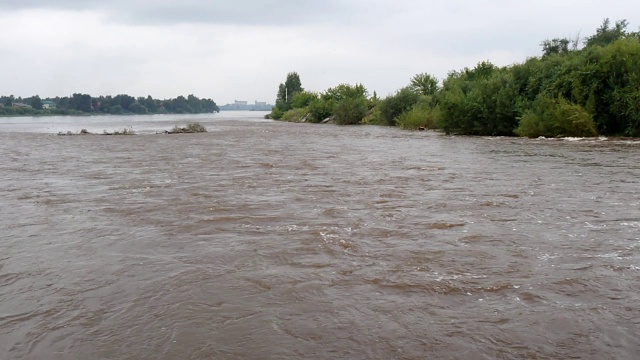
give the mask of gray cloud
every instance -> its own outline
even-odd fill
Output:
[[[330,22],[339,14],[347,13],[353,10],[349,2],[334,0],[292,2],[288,0],[238,0],[234,1],[180,0],[116,0],[112,1],[96,0],[0,0],[0,10],[6,11],[15,10],[40,9],[53,10],[93,10],[106,12],[110,15],[112,20],[133,24],[181,24],[186,23],[268,25],[306,24],[317,22]]]
[[[320,91],[340,83],[363,83],[369,90],[386,95],[407,84],[412,75],[426,71],[443,79],[448,71],[474,66],[478,61],[489,60],[498,65],[506,65],[540,54],[540,41],[549,38],[593,34],[604,18],[628,19],[634,30],[640,23],[640,2],[633,0],[538,0],[532,3],[507,0],[327,0],[207,1],[189,0],[0,0],[0,32],[7,35],[0,37],[0,55],[4,67],[16,70],[5,72],[0,83],[0,94],[55,96],[81,92],[96,94],[128,93],[137,96],[171,97],[191,93],[223,102],[240,99],[273,101],[278,85],[290,70],[300,72],[305,89]]]

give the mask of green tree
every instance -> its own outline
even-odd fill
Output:
[[[314,100],[309,104],[307,108],[312,117],[311,122],[320,122],[329,117],[333,114],[333,110],[335,105],[335,102],[331,100],[325,100],[321,98]]]
[[[91,96],[87,94],[74,93],[71,98],[69,102],[69,106],[73,109],[87,113],[92,111],[92,104],[91,100],[92,100]]]
[[[304,91],[300,91],[302,92],[295,93],[292,98],[292,108],[303,108],[307,107],[310,103],[317,99],[318,99],[318,94],[312,92]]]
[[[117,104],[109,107],[109,113],[112,114],[121,114],[122,112],[122,107],[118,104]]]
[[[345,98],[337,102],[333,112],[336,124],[341,125],[352,125],[359,124],[366,115],[368,110],[367,100],[365,96],[361,96],[353,98]]]
[[[414,91],[409,87],[405,87],[396,92],[394,95],[390,96],[379,102],[379,108],[381,117],[384,124],[392,126],[397,125],[397,119],[402,113],[411,109],[418,101],[420,95]]]
[[[295,72],[291,72],[287,74],[285,82],[280,84],[278,90],[275,107],[272,109],[271,118],[276,119],[280,119],[284,113],[292,108],[292,101],[295,94],[304,91],[301,85],[301,81],[299,75]]]
[[[437,78],[427,73],[422,73],[414,76],[411,80],[409,87],[416,92],[421,95],[434,95],[439,89],[438,82]]]
[[[293,97],[296,93],[304,91],[302,87],[300,78],[297,72],[292,72],[287,74],[286,80],[284,84],[280,84],[278,93],[277,97],[277,101],[286,103],[290,108]]]
[[[149,110],[149,112],[154,113],[155,113],[159,110],[159,106],[156,100],[155,100],[149,95],[145,98],[142,97],[138,99],[138,102]]]
[[[592,115],[579,105],[573,104],[562,98],[556,99],[552,99],[542,94],[536,99],[531,108],[524,113],[519,125],[515,131],[516,134],[533,138],[542,136],[547,137],[567,136],[582,137],[597,136],[596,126],[593,120]]]
[[[5,97],[4,101],[4,105],[8,107],[11,107],[13,104],[15,99],[14,95],[9,95],[11,96]]]
[[[509,68],[499,68],[487,62],[481,62],[473,69],[466,69],[461,72],[452,72],[444,82],[442,91],[438,92],[437,99],[440,109],[440,121],[444,130],[449,133],[472,135],[513,135],[513,131],[517,125],[518,109],[518,92],[519,88]]]
[[[32,97],[29,103],[34,109],[38,110],[42,110],[43,106],[41,98],[37,95],[36,95]]]
[[[134,103],[136,101],[134,97],[124,94],[120,94],[113,97],[112,104],[115,105],[120,105],[121,109],[124,111],[129,111],[129,109],[130,105]]]
[[[361,84],[352,85],[346,84],[340,84],[336,86],[329,88],[323,93],[321,94],[321,98],[328,101],[333,101],[338,102],[343,100],[349,98],[353,99],[367,96],[367,89]]]
[[[551,40],[544,40],[541,44],[543,51],[543,56],[548,56],[556,54],[564,55],[569,53],[570,49],[571,40],[564,38],[555,38]]]
[[[148,110],[147,108],[136,101],[137,102],[135,102],[129,106],[129,111],[130,111],[137,114],[145,114],[149,111]]]
[[[586,39],[585,46],[592,46],[596,45],[601,46],[605,46],[610,44],[619,39],[626,37],[628,33],[626,30],[628,26],[628,20],[620,20],[616,21],[615,25],[611,27],[611,22],[609,18],[606,18],[603,22],[601,26],[596,30],[596,34]]]

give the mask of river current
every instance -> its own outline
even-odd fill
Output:
[[[560,140],[447,136],[432,132],[412,132],[386,127],[297,124],[261,120],[262,113],[227,113],[193,116],[0,118],[0,359],[573,359],[640,359],[640,142],[573,139]],[[138,136],[56,136],[57,131],[78,131],[83,127],[93,132],[131,127]],[[206,125],[209,133],[170,135],[154,134],[194,120]]]

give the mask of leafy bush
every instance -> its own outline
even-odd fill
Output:
[[[335,123],[339,125],[352,125],[359,124],[367,114],[368,108],[368,104],[367,99],[363,96],[356,98],[345,98],[337,103],[334,110],[335,119]]]
[[[442,124],[443,129],[448,133],[472,135],[508,136],[513,135],[513,131],[517,126],[518,106],[518,88],[509,69],[495,67],[489,63],[484,62],[479,64],[472,70],[466,69],[462,72],[451,73],[444,83],[443,88],[437,95],[437,100],[440,105]]]
[[[421,96],[419,101],[409,110],[401,114],[398,118],[398,126],[404,129],[416,130],[420,128],[429,129],[436,129],[440,128],[440,116],[441,116],[439,107],[431,96]]]
[[[122,107],[119,105],[114,105],[109,108],[109,113],[112,114],[121,114],[123,111]]]
[[[206,128],[202,125],[201,124],[196,122],[197,123],[191,123],[187,125],[187,129],[191,132],[196,133],[203,132],[207,132]]]
[[[180,127],[176,125],[173,129],[167,132],[167,133],[171,134],[182,133],[196,133],[207,132],[206,128],[202,125],[199,123],[191,123],[184,127]]]
[[[384,125],[384,122],[378,105],[369,110],[362,122],[365,124],[372,125]]]
[[[404,112],[412,108],[417,102],[419,98],[418,94],[409,88],[405,87],[397,92],[393,95],[388,97],[380,102],[379,107],[382,120],[385,125],[395,126],[397,122],[397,117]]]
[[[277,107],[273,107],[272,111],[270,115],[270,118],[276,120],[280,120],[282,117],[284,113],[284,112]]]
[[[309,112],[304,108],[295,108],[288,111],[283,114],[281,119],[285,121],[292,122],[300,122]]]
[[[317,99],[318,99],[318,94],[311,92],[306,91],[302,91],[294,94],[291,102],[292,104],[292,108],[304,108],[308,106],[311,102]]]
[[[361,84],[352,85],[346,84],[341,84],[335,87],[327,89],[321,96],[322,100],[338,102],[348,98],[356,99],[367,96],[367,91],[365,87]]]
[[[521,119],[518,127],[514,132],[519,135],[533,138],[542,136],[547,137],[589,137],[597,135],[596,126],[591,114],[585,110],[582,106],[570,103],[566,100],[561,98],[555,100],[541,94],[533,104],[532,108],[526,111]]]
[[[415,92],[421,95],[432,95],[436,94],[439,89],[438,82],[437,78],[427,73],[422,73],[416,75],[412,78],[409,87]]]
[[[333,112],[335,102],[331,100],[317,99],[310,103],[307,109],[311,116],[310,122],[314,122],[318,123],[331,116]]]

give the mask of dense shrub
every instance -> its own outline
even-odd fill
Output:
[[[554,99],[541,95],[536,99],[531,108],[525,112],[515,133],[521,136],[525,136],[533,138],[542,136],[547,137],[588,137],[597,135],[596,126],[592,116],[580,105],[570,103],[566,100],[561,98]]]
[[[334,102],[329,100],[317,99],[310,103],[307,109],[310,114],[310,122],[320,122],[332,115],[334,106]]]
[[[379,106],[381,118],[384,125],[394,126],[397,125],[397,118],[404,112],[412,108],[417,102],[419,98],[419,94],[414,91],[409,87],[405,87],[398,91],[393,95],[379,102]]]
[[[308,111],[304,108],[295,108],[286,112],[282,115],[281,120],[292,122],[300,122],[308,113]]]
[[[513,77],[507,68],[500,69],[488,63],[484,62],[479,64],[473,69],[466,69],[462,72],[451,73],[444,83],[443,88],[437,95],[438,103],[440,104],[442,127],[448,133],[475,135],[513,135],[513,131],[517,125],[517,87]]]
[[[379,108],[378,106],[375,106],[367,112],[362,122],[363,124],[374,125],[385,125]]]
[[[284,113],[281,109],[277,107],[273,107],[272,111],[270,115],[270,118],[276,120],[280,120],[282,117]]]
[[[292,108],[304,108],[308,106],[313,101],[318,99],[318,94],[311,92],[306,91],[302,91],[295,94],[294,95],[291,102]]]
[[[440,128],[441,115],[439,107],[431,96],[421,96],[417,103],[409,110],[401,114],[398,118],[398,126],[404,129],[408,129],[413,130],[421,128],[428,129],[436,129]]]
[[[361,122],[366,115],[368,110],[368,104],[367,99],[363,96],[356,98],[345,98],[337,103],[334,109],[335,123],[341,125],[352,125],[361,123]]]
[[[367,91],[365,87],[361,84],[352,85],[346,84],[342,84],[328,89],[323,93],[319,96],[324,100],[338,102],[348,98],[355,99],[367,96]]]

